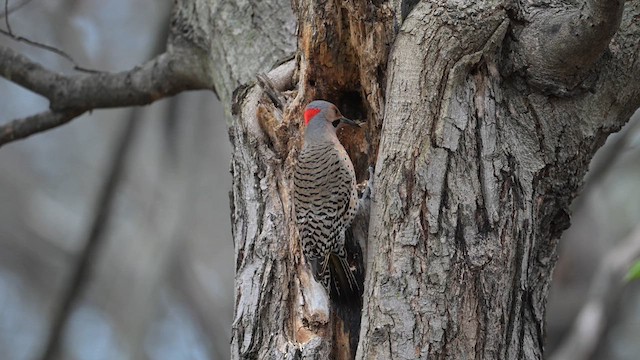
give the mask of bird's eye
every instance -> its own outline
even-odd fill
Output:
[[[338,120],[334,120],[332,123],[333,127],[336,128],[337,128],[340,123],[340,122],[339,118]]]

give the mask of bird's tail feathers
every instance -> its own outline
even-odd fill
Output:
[[[351,302],[361,296],[362,292],[355,275],[348,262],[346,257],[342,257],[334,253],[330,253],[326,258],[322,257],[306,258],[315,280],[321,283],[333,300],[339,302]]]
[[[328,289],[329,283],[329,271],[326,271],[327,264],[328,258],[327,259],[320,257],[310,257],[305,259],[309,265],[312,273],[315,280],[323,285],[325,289]]]
[[[345,257],[341,257],[338,255],[333,253],[329,255],[330,284],[330,288],[326,288],[330,293],[331,298],[338,301],[347,300],[352,300],[360,297],[362,292],[355,277],[354,273]]]

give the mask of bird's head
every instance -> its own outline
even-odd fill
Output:
[[[304,115],[305,123],[308,128],[325,128],[327,124],[331,124],[334,130],[342,123],[354,126],[359,126],[355,121],[345,118],[334,104],[323,100],[315,100],[309,103],[305,109]]]

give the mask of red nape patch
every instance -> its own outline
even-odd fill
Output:
[[[309,121],[318,114],[321,110],[316,108],[313,108],[306,110],[304,114],[305,121],[305,125],[308,125]]]

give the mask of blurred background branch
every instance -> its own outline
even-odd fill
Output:
[[[640,225],[638,225],[627,238],[621,241],[608,252],[601,260],[591,284],[587,300],[580,310],[570,333],[566,335],[566,339],[560,346],[548,359],[553,360],[584,360],[591,359],[599,345],[603,339],[602,335],[610,319],[613,307],[619,304],[619,298],[626,283],[625,276],[634,259],[640,256]]]
[[[21,123],[7,120],[31,118],[41,119],[37,131],[78,118],[46,136],[28,139],[0,149],[0,348],[0,360],[54,359],[228,359],[232,310],[233,250],[230,233],[228,191],[231,182],[228,172],[230,148],[222,109],[211,90],[179,95],[144,108],[79,112],[76,103],[52,111],[47,100],[0,78],[0,136],[15,136],[16,132],[28,135],[31,130],[20,130]],[[73,65],[60,56],[0,36],[0,48],[10,48],[48,71],[80,82],[110,77],[115,69],[133,69],[151,54],[165,53],[171,2],[141,1],[54,0],[24,4],[9,1],[12,33],[62,48],[80,63],[105,70],[105,74],[73,74]],[[163,91],[173,85],[165,82]]]
[[[32,1],[33,0],[23,0],[19,2],[15,3],[10,6],[9,5],[9,1],[5,0],[5,4],[4,8],[0,13],[0,19],[3,19],[12,13],[20,9]]]
[[[23,138],[67,123],[73,118],[87,111],[99,108],[118,107],[149,104],[159,99],[177,94],[186,90],[213,89],[213,84],[207,80],[209,76],[200,74],[201,68],[191,66],[193,61],[186,52],[171,52],[161,54],[145,64],[126,72],[106,74],[102,73],[66,76],[52,71],[29,59],[25,56],[7,47],[0,46],[0,76],[45,97],[49,100],[52,111],[12,122],[0,128],[0,146],[8,142]]]
[[[83,294],[92,278],[93,267],[98,261],[100,248],[108,228],[114,202],[122,181],[127,162],[140,121],[141,109],[136,107],[130,110],[130,114],[119,138],[114,146],[113,155],[108,168],[107,174],[99,191],[92,220],[82,249],[78,257],[77,263],[73,266],[70,278],[62,293],[59,309],[54,315],[42,360],[53,360],[58,358],[65,327],[68,323],[73,310],[79,303]]]
[[[611,136],[593,159],[582,192],[572,204],[572,226],[564,233],[560,243],[560,253],[554,274],[548,307],[547,324],[548,358],[554,360],[600,359],[627,360],[635,359],[640,349],[637,339],[640,321],[640,285],[636,282],[624,282],[624,276],[634,258],[640,251],[640,181],[640,140],[640,113],[636,112],[627,125],[618,133]]]

